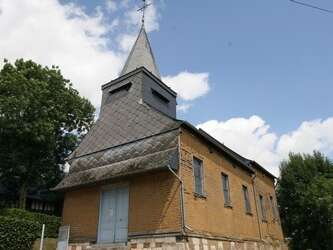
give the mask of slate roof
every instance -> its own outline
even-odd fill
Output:
[[[141,101],[142,95],[141,97],[142,74],[129,75],[129,77],[123,81],[132,83],[131,91],[124,97],[119,98],[115,97],[112,103],[106,103],[102,105],[99,118],[89,132],[85,137],[78,147],[69,158],[75,158],[89,154],[129,142],[133,141],[153,135],[179,127],[179,121],[167,116]]]
[[[68,175],[56,186],[55,190],[60,190],[104,181],[125,176],[136,174],[149,171],[163,169],[170,167],[176,170],[178,167],[179,161],[178,150],[178,129],[174,129],[162,133],[144,138],[99,152],[74,159],[72,159],[70,171]]]
[[[120,76],[124,75],[138,68],[143,66],[144,67],[153,74],[157,77],[160,78],[160,74],[157,66],[155,60],[150,44],[147,34],[145,30],[144,26],[142,26],[138,36],[134,45],[121,72]]]
[[[181,122],[164,114],[143,101],[144,84],[146,84],[144,74],[148,75],[162,87],[167,89],[175,98],[176,94],[161,83],[159,74],[145,29],[142,27],[121,74],[119,78],[102,86],[103,94],[100,116],[94,125],[68,159],[71,166],[68,174],[54,189],[60,190],[89,184],[136,173],[169,167],[177,169],[178,165],[178,129]]]

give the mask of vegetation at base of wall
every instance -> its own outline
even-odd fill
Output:
[[[315,152],[311,155],[307,154],[290,154],[288,160],[282,162],[280,167],[281,171],[277,187],[277,194],[280,207],[281,220],[285,236],[290,238],[290,249],[295,250],[302,250],[306,249],[319,250],[333,250],[333,162],[319,152]]]
[[[44,214],[39,213],[35,213],[20,209],[16,209],[12,208],[10,209],[5,209],[1,210],[0,215],[8,217],[13,218],[35,222],[36,222],[40,225],[45,224],[45,237],[56,238],[58,234],[58,229],[60,226],[61,222],[60,217],[52,216]]]
[[[40,231],[40,223],[28,220],[18,219],[10,217],[0,216],[0,250],[27,250],[32,249],[33,242],[38,238]]]

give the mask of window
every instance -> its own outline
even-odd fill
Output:
[[[247,214],[251,214],[251,207],[250,203],[249,198],[248,188],[247,187],[243,185],[242,187],[243,191],[244,199],[245,206],[245,210]]]
[[[203,195],[203,164],[202,160],[199,159],[195,157],[193,157],[193,167],[194,173],[195,189],[195,193],[202,195]]]
[[[128,91],[130,88],[132,84],[133,83],[128,82],[130,83],[127,83],[118,87],[114,88],[109,91],[110,94],[112,95],[125,90]]]
[[[261,195],[259,195],[259,199],[260,207],[262,218],[263,221],[266,221],[266,216],[264,197]]]
[[[166,105],[171,101],[167,100],[169,99],[167,98],[157,91],[153,89],[151,89],[153,96],[161,103]]]
[[[126,96],[129,91],[130,87],[131,87],[132,83],[131,84],[130,82],[123,85],[111,87],[111,90],[109,92],[109,96],[107,98],[106,103],[110,103],[122,98],[122,97]]]
[[[273,217],[275,219],[279,218],[278,217],[277,209],[276,205],[274,201],[274,199],[271,195],[270,197],[270,201]]]
[[[222,185],[224,197],[224,205],[227,206],[231,206],[230,194],[229,185],[229,180],[228,175],[227,175],[223,173],[222,174]]]

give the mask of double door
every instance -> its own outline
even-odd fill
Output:
[[[100,211],[99,222],[98,239],[98,243],[108,243],[127,242],[128,228],[128,207],[129,193],[128,186],[115,186],[107,189],[103,190],[101,196]]]

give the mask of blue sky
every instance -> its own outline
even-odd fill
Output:
[[[333,15],[298,5],[287,0],[260,0],[244,1],[238,0],[188,1],[155,0],[147,13],[148,29],[152,47],[163,79],[169,79],[176,88],[183,84],[185,91],[191,97],[183,98],[182,89],[177,103],[190,107],[185,111],[179,110],[178,117],[200,126],[230,147],[248,157],[256,159],[278,175],[278,162],[286,157],[287,151],[310,152],[315,149],[320,150],[333,158],[333,33],[332,29]],[[139,21],[133,14],[142,1],[136,0],[100,0],[96,1],[80,0],[54,0],[14,1],[6,0],[0,3],[0,31],[10,33],[8,41],[0,41],[0,50],[5,57],[13,60],[18,57],[31,58],[43,64],[56,64],[60,66],[65,76],[72,80],[81,93],[89,98],[98,109],[100,95],[99,86],[109,80],[116,77],[137,33]],[[305,0],[303,1],[333,10],[333,2],[328,0]],[[20,38],[31,49],[15,48],[11,44]],[[198,80],[198,85],[183,83],[184,79]],[[187,72],[190,78],[179,78],[182,72]],[[10,29],[4,23],[13,23],[9,20],[15,20]],[[207,88],[195,89],[206,85]],[[20,6],[21,11],[14,8]]]
[[[240,0],[226,1],[217,0],[208,2],[198,1],[166,1],[156,2],[161,16],[159,20],[159,30],[150,33],[150,37],[155,56],[162,75],[173,75],[183,70],[188,70],[196,72],[209,72],[210,76],[211,90],[205,97],[197,99],[190,112],[180,113],[180,117],[197,123],[216,118],[223,119],[228,119],[236,116],[245,117],[257,114],[264,118],[279,133],[284,133],[297,128],[301,121],[327,117],[333,115],[333,33],[332,29],[333,15],[327,13],[297,5],[287,0],[260,0],[244,1]],[[75,1],[79,3],[85,5],[88,11],[93,12],[98,5],[102,5],[104,1]],[[311,1],[307,2],[333,10],[333,2],[327,0]],[[133,4],[140,4],[140,1],[133,1]]]

